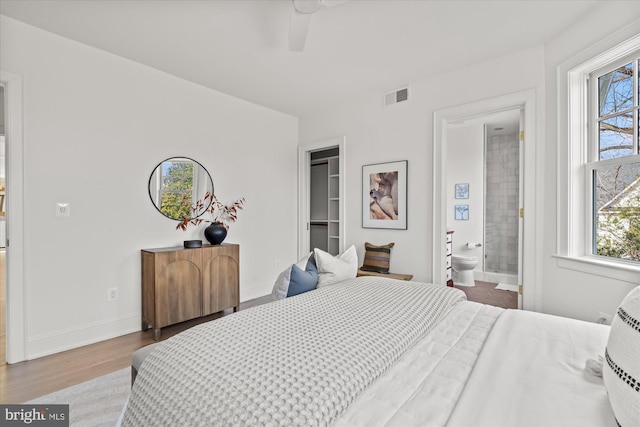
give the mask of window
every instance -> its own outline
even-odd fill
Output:
[[[636,262],[640,261],[640,180],[639,129],[639,78],[640,52],[635,52],[590,73],[588,77],[589,110],[585,175],[589,218],[585,221],[592,226],[586,230],[591,255]]]
[[[555,257],[559,267],[619,280],[636,282],[640,271],[638,224],[636,198],[640,190],[636,181],[640,176],[640,155],[638,151],[639,87],[640,34],[631,27],[621,30],[604,43],[597,44],[581,52],[558,66],[558,130],[557,171],[558,175],[557,200],[557,250]]]

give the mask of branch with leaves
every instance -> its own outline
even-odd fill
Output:
[[[215,195],[207,192],[203,199],[197,200],[195,204],[191,206],[191,210],[195,216],[198,212],[207,213],[211,216],[211,219],[204,219],[200,216],[193,218],[185,218],[178,223],[176,229],[186,230],[191,225],[196,226],[204,222],[209,223],[220,223],[228,230],[231,223],[235,222],[238,217],[238,211],[243,209],[243,205],[245,201],[244,197],[236,200],[232,204],[226,205],[219,201]],[[205,209],[206,205],[209,207]]]

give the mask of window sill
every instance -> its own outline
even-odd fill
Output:
[[[640,283],[640,265],[623,262],[617,262],[605,260],[596,257],[582,256],[574,256],[552,255],[556,258],[558,267],[618,280],[624,281],[637,284]]]

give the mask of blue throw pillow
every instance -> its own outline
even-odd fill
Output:
[[[297,295],[311,290],[316,289],[318,281],[318,272],[313,255],[311,255],[308,261],[304,271],[294,264],[291,268],[289,285],[287,293],[287,297]]]
[[[313,252],[311,252],[300,260],[283,271],[277,278],[272,291],[273,300],[276,300],[303,293],[316,288],[318,281],[318,272]]]

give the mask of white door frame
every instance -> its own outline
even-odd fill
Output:
[[[524,218],[520,214],[518,222],[518,277],[517,275],[518,284],[524,283],[523,271],[524,269]],[[521,108],[519,111],[519,129],[518,140],[519,150],[518,163],[519,171],[525,171],[525,156],[524,135],[526,134],[525,129],[525,111]],[[524,210],[524,200],[525,178],[524,173],[519,173],[518,190],[519,195],[518,208]],[[518,292],[518,309],[523,310],[523,293]]]
[[[7,281],[7,363],[15,363],[26,360],[26,314],[27,310],[25,294],[24,267],[25,236],[24,223],[24,178],[25,174],[24,161],[23,124],[23,93],[22,76],[0,70],[0,80],[5,85],[6,107],[6,163],[7,189],[6,193],[7,235],[6,277]]]
[[[344,201],[346,185],[345,172],[345,137],[341,136],[305,144],[298,145],[298,253],[297,255],[299,260],[309,252],[309,230],[310,214],[309,209],[311,153],[335,147],[339,147],[339,171],[340,177],[339,192],[340,196],[339,207],[339,215],[340,219],[339,228],[339,253],[344,252],[345,232],[345,205]]]
[[[535,201],[541,199],[538,193],[543,188],[537,181],[543,177],[543,163],[536,158],[544,154],[542,149],[538,147],[536,117],[536,93],[534,89],[436,111],[433,116],[434,129],[433,144],[433,262],[432,267],[433,283],[444,284],[446,280],[446,213],[447,199],[445,170],[447,162],[447,130],[448,124],[462,121],[502,111],[520,108],[524,110],[525,139],[523,143],[524,155],[524,170],[520,172],[524,177],[524,185],[521,189],[524,193],[524,211],[522,245],[524,249],[522,253],[523,265],[522,264],[523,309],[536,311],[539,307],[538,296],[536,292],[536,279],[538,275],[538,263],[541,240],[537,238],[536,230],[543,230],[537,224],[537,218],[542,219],[541,204]]]

